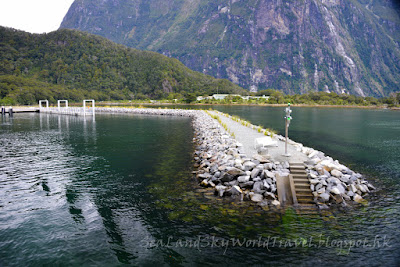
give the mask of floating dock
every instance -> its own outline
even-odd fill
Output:
[[[17,113],[36,113],[40,112],[40,109],[35,107],[3,107],[5,106],[1,107],[0,113],[3,115],[8,115],[12,116],[12,114]]]
[[[2,106],[0,110],[0,114],[3,116],[7,115],[11,116],[15,113],[39,113],[39,112],[55,114],[72,115],[78,116],[80,115],[84,116],[89,115],[95,115],[95,100],[83,100],[83,107],[68,107],[68,100],[58,100],[57,107],[49,107],[49,103],[48,100],[39,100],[39,107],[20,107]],[[86,104],[88,101],[91,105],[87,108]],[[61,103],[65,103],[64,107],[61,106]],[[45,103],[45,106],[41,105]]]
[[[58,100],[57,103],[57,107],[49,107],[49,103],[48,100],[40,100],[39,103],[39,108],[40,112],[47,113],[55,114],[72,115],[78,116],[81,115],[85,116],[88,115],[95,115],[95,100],[83,100],[83,106],[81,107],[69,107],[68,104],[68,100]],[[91,103],[91,107],[86,107],[87,102]],[[61,107],[61,103],[65,103],[65,107]],[[42,105],[44,102],[46,105],[44,108]]]

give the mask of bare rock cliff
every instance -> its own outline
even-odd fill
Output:
[[[60,28],[73,28],[101,35],[117,42],[140,49],[156,51],[178,59],[192,69],[220,78],[227,78],[245,88],[254,91],[270,88],[281,90],[287,93],[304,93],[310,91],[327,91],[340,93],[344,92],[364,96],[382,96],[400,89],[400,26],[399,7],[394,0],[303,0],[299,1],[269,0],[99,0],[75,0],[65,18]]]

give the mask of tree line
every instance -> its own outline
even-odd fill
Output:
[[[293,104],[316,105],[328,105],[351,106],[383,106],[394,107],[399,106],[400,100],[400,92],[392,93],[387,97],[382,98],[368,97],[364,97],[347,94],[342,94],[323,92],[311,92],[304,94],[297,94],[287,95],[278,90],[269,89],[250,94],[250,96],[268,96],[268,99],[264,98],[251,98],[246,100],[239,96],[229,96],[222,100],[206,99],[196,102],[207,104],[285,104],[289,103]]]
[[[63,29],[46,34],[32,34],[8,28],[0,27],[0,104],[33,104],[42,99],[49,99],[51,103],[59,99],[68,99],[72,101],[79,101],[86,98],[92,98],[99,101],[103,100],[157,99],[167,98],[171,94],[186,96],[190,94],[210,94],[217,90],[226,93],[243,93],[244,89],[224,79],[217,79],[189,69],[176,59],[170,58],[157,53],[137,50],[114,43],[102,37],[74,30]]]

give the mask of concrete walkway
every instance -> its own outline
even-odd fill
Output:
[[[215,111],[207,111],[213,115],[217,115],[221,119],[222,123],[226,124],[229,130],[235,134],[235,139],[243,145],[243,151],[248,157],[252,157],[253,155],[258,154],[254,146],[256,138],[261,138],[266,136],[262,133],[259,133],[258,131],[246,126],[244,126],[240,123],[226,117],[220,113]],[[273,140],[278,142],[278,147],[269,146],[267,149],[272,161],[277,161],[282,162],[286,161],[291,162],[304,162],[308,160],[308,158],[303,152],[297,151],[295,145],[288,144],[288,153],[292,156],[288,157],[282,155],[285,153],[285,142],[279,140],[274,136]],[[284,121],[282,118],[282,124]],[[290,136],[290,129],[289,134]]]

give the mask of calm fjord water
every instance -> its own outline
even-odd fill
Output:
[[[42,114],[16,114],[13,119],[1,117],[0,139],[0,266],[65,265],[103,266],[164,264],[168,265],[219,264],[245,265],[258,263],[266,265],[279,264],[366,264],[394,266],[399,263],[400,239],[399,135],[400,125],[399,113],[381,110],[335,109],[294,108],[290,133],[293,139],[323,151],[354,169],[366,173],[378,188],[378,192],[369,196],[369,206],[319,212],[311,211],[298,214],[292,208],[281,212],[263,210],[252,203],[239,203],[215,198],[210,191],[199,188],[192,175],[193,134],[189,119],[169,117],[125,115],[97,115],[96,119]],[[247,107],[215,107],[219,110],[239,115],[255,123],[282,131],[283,108]]]

